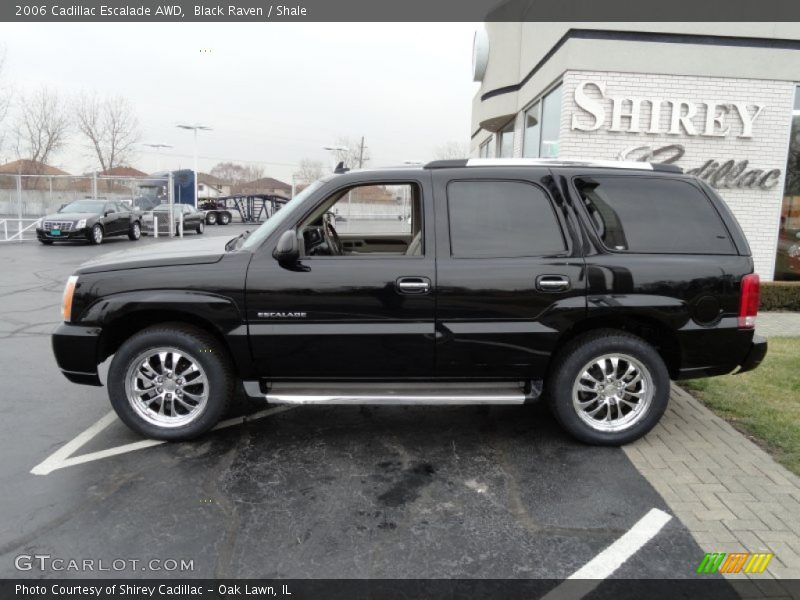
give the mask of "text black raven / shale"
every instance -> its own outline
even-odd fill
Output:
[[[308,12],[305,7],[298,5],[293,6],[283,5],[249,6],[239,6],[232,4],[223,5],[219,4],[212,5],[194,5],[194,16],[211,17],[259,17],[263,18],[300,17],[308,16]]]

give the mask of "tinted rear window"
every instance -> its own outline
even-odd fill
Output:
[[[448,185],[448,208],[450,224],[451,252],[454,257],[467,258],[487,258],[544,256],[563,252],[567,248],[551,202],[542,189],[532,184],[512,181],[455,181]]]
[[[736,254],[728,232],[709,198],[699,189],[685,181],[648,177],[608,177],[576,178],[576,184],[594,227],[606,247],[612,250],[646,253]]]

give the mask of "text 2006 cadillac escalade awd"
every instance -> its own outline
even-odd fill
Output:
[[[109,254],[81,266],[68,281],[64,296],[64,322],[53,335],[53,347],[60,370],[73,382],[101,386],[97,365],[113,354],[107,382],[111,404],[127,426],[148,437],[171,440],[189,439],[210,430],[225,412],[236,385],[272,403],[383,404],[519,404],[543,394],[561,425],[579,440],[596,444],[622,444],[639,438],[656,424],[668,404],[670,379],[719,375],[756,368],[766,354],[766,341],[753,334],[760,287],[747,241],[729,209],[709,185],[670,166],[643,163],[475,159],[434,162],[422,167],[358,171],[329,176],[308,187],[253,233],[222,242],[210,239]],[[352,198],[383,198],[406,211],[399,220],[362,232],[356,220],[338,221],[334,215]]]

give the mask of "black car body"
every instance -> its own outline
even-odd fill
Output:
[[[108,384],[112,403],[127,425],[148,436],[181,440],[207,431],[221,415],[235,382],[242,381],[249,394],[279,403],[520,403],[544,393],[561,423],[582,441],[619,445],[641,436],[654,425],[666,407],[670,379],[718,375],[755,368],[766,353],[766,341],[753,334],[759,287],[747,241],[727,206],[706,183],[665,166],[619,163],[614,167],[555,161],[439,161],[423,167],[352,172],[327,178],[309,187],[247,238],[195,240],[165,254],[156,249],[103,256],[78,268],[65,293],[65,321],[52,336],[58,365],[70,381],[100,386],[97,365],[114,353]],[[338,235],[330,208],[367,185],[404,193],[412,214],[403,233]],[[172,413],[172,422],[154,413]]]
[[[206,211],[198,210],[188,204],[174,203],[171,209],[169,204],[161,204],[144,214],[142,220],[143,230],[147,233],[154,233],[156,218],[158,223],[158,233],[163,234],[170,232],[170,222],[176,234],[180,233],[179,228],[182,222],[184,232],[190,232],[203,233],[206,221]],[[173,218],[170,220],[170,210]]]
[[[56,241],[73,241],[78,240],[98,244],[108,237],[126,235],[132,240],[139,240],[141,232],[140,214],[121,202],[102,199],[85,199],[72,202],[64,206],[56,213],[45,216],[36,229],[37,240],[49,245]]]

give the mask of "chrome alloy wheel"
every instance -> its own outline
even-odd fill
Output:
[[[614,353],[601,356],[584,365],[574,383],[572,393],[573,406],[581,420],[597,431],[608,432],[618,432],[629,428],[642,419],[649,409],[654,395],[654,383],[649,370],[638,360],[629,355]]]
[[[137,414],[147,422],[156,426],[169,428],[183,426],[195,420],[205,409],[209,394],[209,383],[202,367],[196,359],[184,351],[169,347],[160,347],[147,350],[136,357],[128,367],[125,379],[125,389],[128,402]]]
[[[92,230],[92,234],[94,243],[99,245],[103,240],[103,229],[99,225],[95,225]]]

